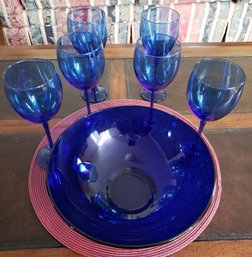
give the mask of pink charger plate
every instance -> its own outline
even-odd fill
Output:
[[[38,166],[36,160],[39,149],[47,144],[46,136],[43,138],[34,154],[29,171],[29,181],[28,185],[30,198],[36,214],[42,224],[49,233],[62,244],[68,248],[78,253],[87,257],[154,257],[166,257],[177,252],[195,240],[204,230],[208,226],[215,214],[219,205],[222,190],[220,169],[217,157],[211,145],[203,134],[203,139],[208,147],[212,157],[216,174],[216,183],[213,196],[206,211],[202,216],[200,220],[184,233],[173,240],[160,245],[142,248],[137,248],[131,249],[115,247],[102,244],[94,241],[80,234],[71,228],[60,216],[54,207],[47,192],[46,179],[46,172]],[[138,100],[111,100],[93,105],[92,106],[92,112],[104,109],[119,106],[144,106],[148,107],[149,103]],[[80,117],[86,114],[86,108],[77,111],[62,120],[51,130],[53,139],[56,140],[60,134]],[[177,117],[196,130],[198,129],[180,114],[166,107],[156,104],[155,108]]]

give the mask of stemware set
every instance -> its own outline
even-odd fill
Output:
[[[140,24],[140,38],[136,43],[134,55],[134,69],[138,80],[142,87],[140,94],[142,98],[150,102],[149,123],[152,123],[152,115],[153,103],[161,101],[165,98],[166,94],[163,90],[170,84],[175,77],[179,67],[181,46],[177,39],[179,34],[179,13],[168,7],[160,6],[158,7],[152,7],[143,11]],[[220,58],[205,58],[196,64],[191,73],[188,83],[186,96],[189,106],[192,112],[200,119],[200,123],[198,132],[200,136],[205,125],[209,121],[217,120],[223,117],[233,110],[240,98],[245,84],[245,74],[241,67],[230,61]]]
[[[98,102],[107,99],[108,93],[106,89],[97,85],[102,77],[105,66],[104,48],[107,42],[106,19],[104,11],[99,8],[83,7],[70,10],[67,17],[68,33],[57,40],[57,59],[61,72],[70,85],[80,90],[86,102],[88,119],[84,117],[67,129],[54,145],[49,129],[48,122],[59,110],[63,96],[60,78],[52,62],[41,59],[22,60],[8,67],[3,75],[4,88],[10,104],[20,116],[29,121],[43,125],[49,145],[42,149],[38,156],[38,164],[48,170],[48,188],[53,201],[60,212],[73,227],[88,236],[113,245],[122,245],[126,247],[157,244],[174,238],[195,223],[207,206],[213,192],[214,184],[213,166],[208,149],[203,140],[198,140],[195,154],[187,154],[186,150],[195,133],[200,138],[206,122],[223,118],[235,107],[241,96],[245,82],[245,73],[236,63],[220,58],[206,58],[197,63],[192,71],[188,82],[186,95],[190,109],[200,120],[199,130],[196,132],[182,121],[171,115],[154,109],[154,102],[163,100],[166,94],[164,89],[168,87],[174,79],[179,69],[181,54],[181,45],[178,40],[179,30],[179,14],[174,10],[165,6],[151,7],[143,12],[140,27],[140,36],[135,45],[133,65],[137,80],[142,86],[141,97],[151,102],[149,108],[127,106],[116,109],[112,108],[91,115],[90,102]],[[179,204],[187,197],[189,189],[193,191],[198,200],[198,206],[189,218],[184,214],[188,206]],[[183,183],[185,167],[193,173],[193,183],[200,184],[202,197],[192,188],[192,184]],[[144,218],[148,221],[154,235],[143,237],[141,229],[146,229]],[[180,193],[172,208],[171,219],[165,223],[171,201],[179,190]],[[173,230],[159,232],[159,226],[172,225],[172,218],[178,218]],[[135,121],[145,114],[144,127],[135,127]],[[131,197],[133,201],[126,196],[127,188],[131,187]],[[202,176],[201,169],[205,166],[207,176]],[[69,175],[69,171],[75,172],[74,178]],[[67,194],[66,198],[62,197],[62,193]],[[132,245],[124,240],[128,238]],[[111,157],[116,159],[111,163]],[[85,197],[80,196],[84,191]],[[88,208],[90,214],[85,213]],[[146,131],[140,130],[148,127]],[[114,233],[111,237],[111,229]],[[140,145],[142,150],[137,149]],[[158,215],[162,217],[162,222]]]
[[[105,13],[101,8],[85,7],[81,7],[79,8],[73,9],[68,12],[67,19],[67,24],[68,32],[74,34],[71,38],[72,43],[79,53],[83,54],[89,51],[87,43],[83,37],[82,32],[89,32],[97,35],[101,39],[104,49],[107,42],[107,38],[106,17]],[[108,91],[105,87],[99,86],[95,86],[92,90],[88,90],[88,100],[93,103],[101,102],[108,98]],[[82,92],[82,98],[87,101],[87,94],[84,92]]]
[[[77,36],[74,32],[64,36],[59,39],[57,43],[57,57],[60,69],[63,75],[68,82],[74,87],[79,89],[83,91],[86,97],[87,113],[91,114],[90,104],[89,103],[88,90],[94,88],[97,83],[100,79],[102,75],[104,69],[105,63],[103,47],[100,38],[95,34],[88,32],[79,32]],[[75,42],[77,41],[83,43],[85,48],[87,48],[87,51],[83,51],[83,53],[78,52],[72,43],[74,37]]]
[[[62,87],[60,78],[52,62],[42,59],[31,59],[27,60],[21,60],[9,66],[3,74],[3,79],[5,92],[9,102],[11,105],[20,116],[29,121],[35,123],[42,123],[49,145],[41,149],[38,155],[38,161],[41,167],[46,168],[50,157],[50,153],[53,147],[53,142],[49,128],[48,121],[56,114],[60,107],[63,95],[62,92]]]
[[[168,7],[153,7],[143,11],[141,18],[140,25],[140,36],[142,37],[146,35],[157,34],[164,34],[177,39],[179,34],[179,21],[180,17],[179,13],[175,10]],[[155,91],[154,98],[154,102],[159,102],[165,99],[166,95],[166,91],[160,89]],[[140,95],[144,100],[151,101],[151,91],[142,88],[140,91]],[[155,41],[160,40],[159,38]],[[164,54],[163,52],[159,54]]]
[[[241,67],[230,61],[219,58],[206,58],[197,63],[192,70],[188,83],[187,92],[187,98],[191,111],[200,119],[199,134],[201,135],[205,125],[209,121],[214,121],[222,118],[234,109],[240,98],[245,84],[245,74]]]
[[[99,8],[87,7],[73,9],[69,12],[67,21],[69,33],[58,39],[57,44],[57,57],[60,69],[66,80],[73,86],[81,90],[87,106],[87,114],[91,113],[89,101],[89,97],[95,102],[99,102],[108,98],[108,91],[104,88],[95,88],[103,73],[105,65],[104,52],[103,48],[107,42],[106,19],[105,14],[103,10]],[[48,124],[48,122],[59,110],[63,96],[61,81],[57,71],[53,63],[47,60],[40,59],[21,60],[7,68],[3,75],[3,79],[6,95],[11,105],[17,113],[27,120],[34,123],[42,123],[48,140],[49,145],[40,150],[37,160],[39,164],[42,168],[47,168],[53,146],[53,142]],[[94,89],[91,95],[87,90]]]
[[[134,69],[138,80],[145,90],[147,90],[151,92],[149,120],[150,125],[152,122],[152,114],[155,92],[159,91],[165,88],[172,82],[176,75],[179,67],[180,61],[180,53],[181,47],[179,42],[175,38],[165,34],[152,34],[146,35],[142,37],[137,41],[135,50],[134,55]]]

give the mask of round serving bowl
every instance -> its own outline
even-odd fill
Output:
[[[155,109],[153,113],[153,122],[149,124],[148,119],[149,108],[141,106],[119,106],[96,112],[80,119],[64,131],[55,144],[49,164],[47,180],[47,185],[50,196],[58,212],[71,227],[80,233],[99,242],[120,247],[143,247],[156,245],[173,240],[194,227],[205,213],[214,193],[216,182],[216,168],[213,151],[196,130],[177,116]]]

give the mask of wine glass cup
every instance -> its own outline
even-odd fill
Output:
[[[194,67],[189,78],[187,90],[187,98],[191,111],[200,119],[199,134],[201,134],[207,122],[220,119],[232,111],[240,99],[245,83],[245,74],[241,67],[239,67],[236,63],[220,58],[207,58],[198,62]]]
[[[101,9],[97,7],[80,7],[72,9],[68,12],[67,19],[67,25],[69,33],[80,32],[90,32],[95,34],[99,36],[102,41],[104,47],[105,47],[107,40],[106,17],[105,12]],[[88,93],[89,101],[93,103],[102,102],[108,98],[108,90],[101,86],[96,86]],[[79,53],[83,54],[90,51],[86,47],[87,45],[80,40],[75,36],[71,37],[72,43]],[[86,97],[84,91],[82,93],[82,97],[85,101]]]
[[[179,68],[180,60],[180,56],[181,46],[179,42],[173,37],[169,36],[165,34],[154,34],[140,37],[136,43],[134,54],[134,68],[137,79],[144,89],[150,91],[151,98],[150,105],[150,109],[148,123],[151,124],[152,122],[152,113],[154,101],[155,92],[162,90],[168,86],[172,82],[176,75]]]
[[[66,80],[74,87],[83,91],[86,96],[87,111],[89,115],[91,112],[88,94],[88,90],[94,88],[99,81],[103,73],[105,64],[104,52],[102,43],[99,37],[95,34],[88,32],[76,32],[67,34],[57,40],[57,58],[59,65],[61,71]],[[76,37],[83,42],[85,42],[86,46],[87,52],[82,54],[78,52],[72,44],[71,38]]]
[[[173,37],[177,39],[179,34],[179,23],[180,15],[176,10],[172,9],[167,6],[159,6],[155,7],[151,7],[143,11],[141,18],[140,27],[140,36],[155,34],[166,34]],[[167,93],[163,90],[155,92],[154,102],[159,102],[165,99]],[[140,91],[140,96],[145,100],[150,101],[151,97],[150,91],[143,88]]]
[[[50,157],[50,153],[53,147],[53,141],[49,129],[48,122],[59,110],[62,100],[63,95],[62,90],[62,85],[58,74],[53,63],[48,60],[40,59],[28,59],[19,61],[9,66],[5,71],[3,75],[4,88],[8,101],[13,108],[20,116],[29,121],[35,123],[41,123],[45,131],[48,140],[49,146],[48,145],[40,150],[37,160],[39,164],[42,168],[47,168],[48,162]]]

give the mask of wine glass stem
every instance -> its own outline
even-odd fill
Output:
[[[91,111],[89,99],[88,91],[86,88],[84,91],[87,108],[87,112],[89,116],[91,113]]]
[[[49,143],[50,150],[52,150],[54,144],[53,143],[52,136],[51,138],[50,130],[48,124],[48,122],[43,122],[42,124],[46,135]]]
[[[153,91],[151,91],[150,107],[149,114],[149,124],[152,124],[153,111],[154,103],[155,92]]]
[[[198,134],[201,135],[206,124],[206,121],[201,120],[200,123],[199,127]]]
[[[96,95],[97,91],[97,87],[94,87],[92,90],[93,95],[95,103],[97,100],[97,96]]]

